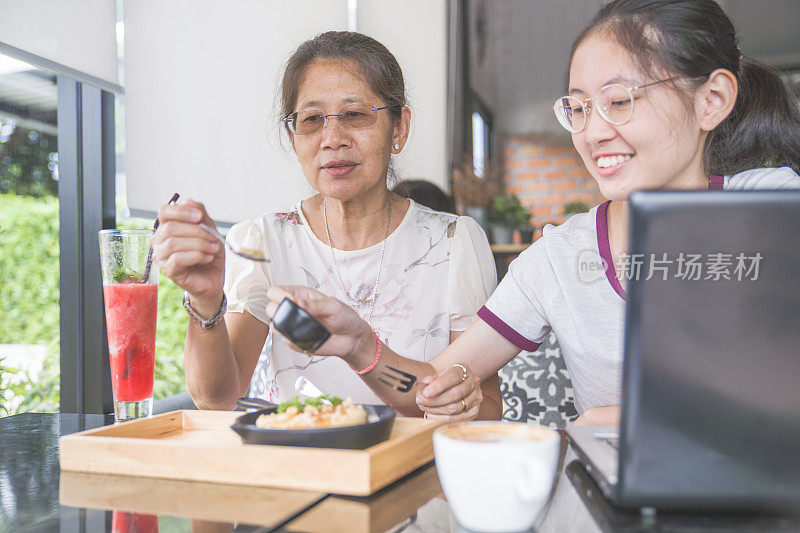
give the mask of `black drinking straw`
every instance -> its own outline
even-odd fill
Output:
[[[142,281],[142,283],[146,283],[149,277],[152,263],[152,252],[153,254],[152,246],[150,246],[148,252],[145,269]],[[129,374],[132,359],[133,355],[129,349],[125,355],[125,370],[121,379],[127,379]],[[176,192],[169,201],[167,205],[172,205],[179,199],[180,195]],[[155,232],[159,225],[159,221],[157,217],[153,226],[153,231]]]
[[[151,245],[149,248],[143,279],[142,282],[145,283],[147,282],[151,268],[152,262],[152,258],[153,250]],[[167,205],[171,205],[175,203],[180,197],[179,193],[174,193]],[[153,231],[155,232],[159,226],[159,220],[157,217],[153,226]]]

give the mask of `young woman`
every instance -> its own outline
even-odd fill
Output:
[[[557,100],[554,109],[559,122],[572,134],[574,145],[608,201],[558,227],[547,226],[542,237],[515,261],[493,295],[478,313],[480,318],[452,345],[429,363],[438,374],[415,398],[419,406],[428,413],[462,419],[476,416],[482,396],[478,384],[523,350],[535,350],[551,328],[556,334],[571,376],[580,423],[617,424],[619,414],[625,287],[611,267],[602,279],[584,283],[578,275],[579,258],[586,250],[598,254],[612,264],[627,251],[628,195],[639,189],[723,189],[800,188],[800,112],[779,78],[770,69],[741,55],[732,23],[714,0],[615,0],[602,9],[574,43],[569,63],[569,94]],[[355,369],[371,363],[380,351],[363,322],[340,303],[303,288],[273,288],[269,294],[272,304],[289,294],[329,326],[335,334],[321,352],[338,355]],[[421,376],[431,374],[428,364],[405,359],[385,347],[375,368],[390,364]],[[392,402],[415,401],[394,396]]]
[[[227,239],[236,245],[263,250],[271,263],[254,263],[228,253],[196,223],[214,224],[198,202],[163,207],[158,213],[161,224],[153,239],[154,258],[164,273],[187,291],[184,302],[190,314],[185,353],[186,382],[193,400],[200,408],[231,409],[247,389],[268,333],[267,290],[272,285],[303,284],[349,303],[348,309],[367,327],[374,347],[377,340],[423,363],[440,353],[476,319],[476,313],[496,286],[495,265],[484,233],[472,219],[432,210],[387,190],[387,174],[393,154],[401,153],[408,135],[410,119],[402,72],[394,56],[377,40],[354,32],[326,32],[302,44],[287,62],[282,83],[282,120],[305,177],[317,193],[284,212],[266,214],[232,227]],[[327,394],[351,398],[358,403],[381,403],[381,392],[373,390],[341,360],[298,353],[277,337],[271,344],[265,396],[276,403],[296,396],[295,380],[302,375]],[[492,401],[484,402],[481,417],[499,419],[501,402],[497,374],[488,376],[483,386]],[[413,401],[397,407],[405,415],[423,415]]]

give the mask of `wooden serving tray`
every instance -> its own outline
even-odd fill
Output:
[[[64,471],[60,475],[59,500],[61,504],[73,507],[106,510],[113,509],[127,512],[158,515],[169,515],[217,523],[238,523],[273,528],[327,497],[327,493],[274,488],[139,477]]]
[[[281,446],[245,445],[230,426],[241,413],[225,411],[193,411],[188,410],[168,413],[149,418],[89,430],[65,436],[60,439],[60,462],[62,470],[248,485],[279,487],[361,496],[368,495],[433,460],[432,432],[442,421],[397,416],[389,440],[364,450],[346,450]]]
[[[74,507],[106,510],[111,509],[143,514],[168,515],[218,523],[234,523],[273,528],[300,514],[282,529],[288,532],[321,533],[369,533],[386,531],[414,514],[418,508],[437,496],[442,497],[438,478],[433,464],[428,464],[369,497],[331,495],[321,492],[304,491],[267,487],[260,487],[78,472],[62,472],[60,480],[60,504]]]
[[[333,495],[321,501],[292,521],[283,526],[282,530],[289,532],[316,533],[373,533],[386,531],[396,526],[416,513],[419,508],[436,497],[444,498],[434,465],[430,464],[368,498]]]

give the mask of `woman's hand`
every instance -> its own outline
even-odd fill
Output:
[[[207,214],[203,204],[187,199],[182,205],[163,205],[158,212],[159,226],[151,241],[154,260],[164,274],[189,293],[192,306],[204,317],[213,316],[219,307],[222,297],[224,277],[224,245],[197,224],[201,222],[215,229],[214,221]]]
[[[573,423],[573,425],[589,425],[606,426],[619,425],[620,417],[620,406],[605,406],[586,409]]]
[[[417,397],[417,405],[431,418],[446,418],[451,422],[471,420],[478,416],[483,397],[480,378],[474,374],[466,364],[456,364],[446,369],[437,376],[425,376],[418,381],[424,385]]]
[[[267,307],[267,315],[271,318],[284,298],[288,298],[304,309],[327,328],[332,336],[313,354],[339,356],[354,367],[360,367],[355,360],[359,354],[375,354],[375,339],[368,324],[351,308],[334,297],[327,296],[311,288],[302,286],[273,286],[268,289],[267,295],[270,301]]]

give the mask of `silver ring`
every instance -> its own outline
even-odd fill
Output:
[[[461,382],[463,382],[467,379],[468,375],[468,370],[466,366],[462,364],[458,363],[452,365],[452,367],[457,367],[461,369],[462,371]]]

